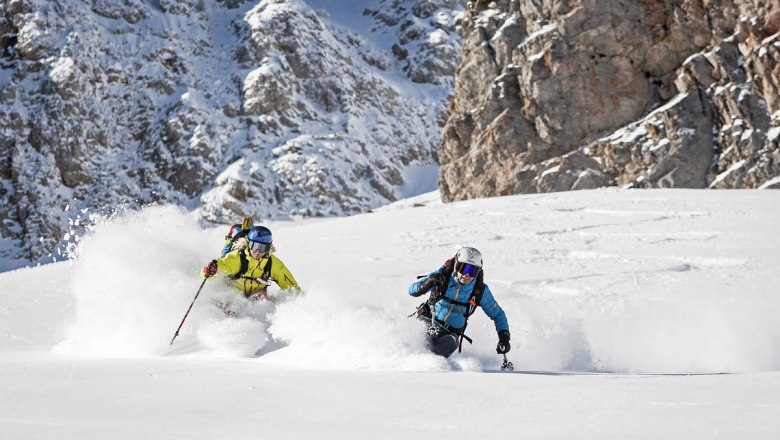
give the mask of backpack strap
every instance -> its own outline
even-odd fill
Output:
[[[240,267],[238,272],[228,277],[232,280],[236,280],[240,278],[245,274],[248,269],[248,260],[244,249],[239,251],[240,263]]]
[[[441,300],[466,308],[466,312],[464,315],[464,325],[462,328],[458,329],[449,328],[446,323],[436,318],[433,318],[436,323],[459,336],[459,342],[458,346],[460,352],[462,348],[462,342],[465,338],[471,344],[473,340],[465,334],[468,322],[468,318],[475,312],[476,308],[480,304],[484,290],[484,285],[482,273],[480,269],[472,294],[467,302],[456,301],[446,297],[442,297]]]
[[[439,318],[434,318],[435,322],[441,327],[447,331],[454,334],[458,335],[459,339],[459,349],[462,342],[462,339],[466,339],[469,343],[472,343],[472,339],[464,334],[465,326],[459,329],[457,328],[450,328],[445,322],[438,319]]]
[[[463,339],[466,339],[469,343],[473,343],[471,339],[465,336],[465,331],[467,327],[469,317],[476,311],[476,307],[481,303],[482,296],[484,291],[483,270],[480,269],[471,295],[469,299],[466,313],[464,316],[464,325],[461,330],[458,347],[459,354],[461,352]]]
[[[269,284],[270,275],[271,275],[272,262],[273,260],[270,254],[268,256],[268,261],[265,266],[263,273],[260,278],[267,284]]]
[[[245,278],[257,281],[257,279],[249,277],[244,276],[248,269],[248,260],[244,248],[239,252],[240,260],[240,268],[238,272],[228,277],[232,280],[236,280],[240,278]],[[273,258],[269,255],[268,260],[266,264],[259,280],[265,284],[270,286],[270,281],[272,265]]]
[[[469,316],[475,312],[476,308],[481,302],[482,296],[484,292],[483,270],[480,269],[473,289],[472,294],[468,302],[471,307],[468,309],[466,317],[468,319]]]

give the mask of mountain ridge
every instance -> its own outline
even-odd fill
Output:
[[[364,1],[364,18],[377,24],[362,35],[338,25],[320,3],[299,1],[223,1],[210,4],[198,0],[146,2],[136,0],[59,3],[36,0],[4,0],[0,2],[3,93],[0,97],[0,234],[9,245],[0,248],[0,258],[50,262],[67,244],[65,239],[81,211],[171,202],[195,210],[204,222],[229,223],[243,215],[272,219],[355,214],[405,197],[416,169],[435,166],[442,112],[452,88],[452,72],[444,79],[439,71],[411,79],[410,61],[396,57],[391,47],[403,48],[409,58],[426,59],[444,52],[459,55],[458,17],[462,14],[462,1]],[[414,15],[417,4],[427,5],[420,17]],[[399,28],[416,29],[412,39]],[[453,72],[458,59],[450,59],[448,64]]]

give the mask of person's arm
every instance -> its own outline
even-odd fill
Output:
[[[507,319],[505,313],[495,299],[489,287],[485,284],[484,287],[484,291],[479,305],[480,305],[486,314],[495,324],[496,331],[509,330],[508,320]]]
[[[205,265],[201,272],[202,276],[210,277],[214,275],[219,271],[222,271],[230,274],[234,274],[239,272],[241,264],[241,258],[239,254],[240,251],[234,251],[229,253],[224,257],[213,260]]]
[[[446,282],[444,275],[440,268],[427,276],[413,283],[408,290],[409,295],[416,297],[420,296],[432,289],[438,286],[444,285]]]
[[[494,322],[498,338],[497,353],[502,354],[509,352],[510,348],[510,335],[508,321],[505,313],[501,307],[498,304],[488,286],[484,284],[484,291],[480,303],[483,310]]]
[[[290,289],[300,291],[301,289],[294,277],[284,263],[278,257],[271,255],[271,260],[270,264],[272,264],[271,271],[271,277],[279,286],[283,290]]]

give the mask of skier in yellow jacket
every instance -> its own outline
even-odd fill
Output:
[[[267,298],[267,289],[272,279],[282,290],[301,291],[298,283],[283,262],[273,254],[272,233],[268,228],[261,226],[256,226],[251,228],[244,238],[246,241],[245,246],[240,246],[221,257],[206,264],[202,270],[202,275],[208,278],[222,271],[229,278],[234,286],[243,292],[246,297],[254,300]]]

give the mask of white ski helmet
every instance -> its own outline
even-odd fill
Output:
[[[456,253],[456,261],[459,263],[464,263],[468,264],[482,268],[483,264],[483,261],[481,252],[475,248],[471,247],[463,247]]]

